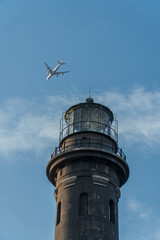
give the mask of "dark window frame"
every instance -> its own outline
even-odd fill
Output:
[[[60,223],[61,219],[61,202],[59,202],[57,208],[57,213],[56,226]]]
[[[109,221],[113,223],[115,223],[115,204],[113,200],[114,199],[110,199],[109,204]]]
[[[81,193],[79,199],[79,216],[87,216],[88,214],[88,207],[89,203],[88,205],[89,196],[88,198],[88,193],[84,192],[85,193]]]

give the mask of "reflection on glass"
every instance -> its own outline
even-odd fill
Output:
[[[81,131],[89,131],[90,129],[90,124],[89,119],[90,121],[89,117],[90,118],[89,110],[88,106],[87,108],[82,108],[81,111],[81,121],[82,119]]]
[[[68,123],[69,125],[68,132],[69,134],[73,133],[73,126],[74,116],[74,112],[72,111],[69,115],[69,119]]]
[[[91,119],[91,125],[90,130],[93,131],[98,131],[98,109],[94,108],[91,109],[91,115],[90,113]]]
[[[104,133],[105,133],[105,112],[100,109],[99,110],[99,132]]]
[[[81,109],[79,108],[80,109],[75,109],[74,114],[74,132],[79,132],[81,128]]]
[[[105,115],[105,134],[109,135],[110,137],[110,119],[108,114],[106,112]]]

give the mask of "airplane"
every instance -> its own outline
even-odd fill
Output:
[[[47,73],[49,74],[47,78],[45,79],[48,80],[54,75],[56,75],[58,78],[58,74],[59,76],[61,74],[63,77],[64,73],[67,73],[71,71],[57,72],[57,71],[61,65],[65,64],[66,63],[62,63],[62,58],[59,62],[57,59],[58,64],[52,71],[49,66],[48,66],[46,62],[45,61],[46,68],[44,69],[49,71]]]

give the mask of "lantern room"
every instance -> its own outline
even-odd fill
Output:
[[[109,108],[101,104],[95,103],[94,103],[93,99],[89,97],[84,103],[80,103],[69,108],[66,112],[64,116],[61,120],[60,133],[60,142],[66,137],[69,135],[74,134],[80,132],[94,132],[106,135],[114,140],[117,145],[118,141],[118,135],[117,131],[118,127],[117,121],[112,112]]]

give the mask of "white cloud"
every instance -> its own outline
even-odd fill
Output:
[[[29,151],[40,152],[46,148],[50,144],[57,140],[58,136],[59,124],[58,112],[54,112],[54,105],[53,108],[53,112],[50,111],[47,105],[47,100],[43,106],[38,106],[37,102],[31,101],[27,101],[20,99],[8,99],[4,104],[0,106],[0,155],[4,157],[0,159],[6,159],[6,158],[10,159],[17,152],[24,152]]]
[[[15,98],[8,99],[0,105],[0,156],[7,158],[17,152],[22,152],[31,151],[35,152],[44,151],[50,144],[50,146],[54,144],[58,145],[59,129],[59,122],[63,112],[69,107],[79,102],[80,97],[73,94],[67,94],[69,95],[51,96],[44,100],[40,103],[38,99],[33,99],[27,100]],[[160,91],[146,91],[143,89],[137,89],[130,93],[125,94],[114,92],[104,92],[94,97],[96,101],[105,105],[111,108],[111,110],[117,114],[119,122],[119,135],[122,141],[127,141],[127,144],[146,144],[150,147],[159,146],[160,136]],[[145,217],[144,213],[141,217]]]
[[[54,150],[54,143],[56,147],[58,144],[60,124],[60,119],[62,116],[62,112],[75,102],[75,96],[70,96],[69,98],[60,96],[51,96],[46,99],[40,103],[38,99],[27,100],[16,98],[7,99],[4,103],[1,103],[0,108],[0,152],[1,160],[12,159],[12,160],[17,158],[17,153],[24,153],[33,152],[37,155],[39,155],[49,146],[53,146],[52,151]]]
[[[160,137],[160,90],[154,91],[146,91],[142,88],[138,88],[140,89],[136,89],[130,93],[126,94],[119,93],[113,92],[105,92],[101,95],[97,97],[97,100],[104,104],[109,106],[116,114],[118,116],[119,126],[119,133],[120,137],[128,143],[139,143],[146,144],[151,147],[159,145]]]

